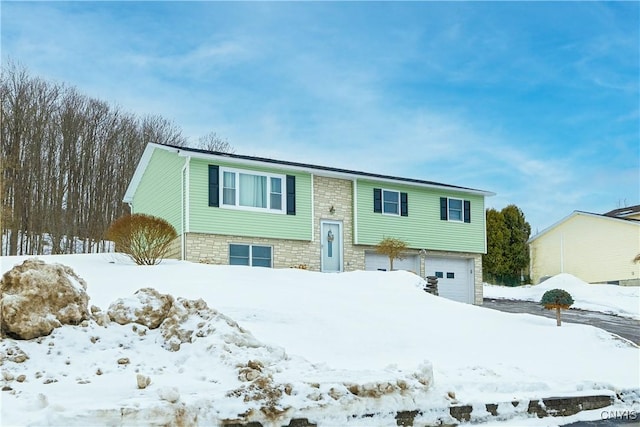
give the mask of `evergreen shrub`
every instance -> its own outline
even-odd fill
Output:
[[[561,318],[560,309],[568,309],[574,302],[573,298],[567,291],[560,289],[553,289],[544,293],[540,303],[546,309],[556,309],[556,314],[557,326],[561,326]]]

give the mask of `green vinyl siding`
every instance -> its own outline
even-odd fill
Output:
[[[478,195],[406,185],[400,185],[361,180],[357,180],[357,223],[355,240],[358,244],[375,245],[385,237],[394,237],[404,240],[410,248],[446,251],[480,253],[485,253],[485,227],[484,196]],[[374,213],[373,200],[373,191],[374,187],[408,193],[408,216],[390,215]],[[471,205],[471,223],[440,220],[440,197],[448,197],[469,200]]]
[[[181,187],[182,183],[181,170],[185,163],[185,159],[165,150],[155,149],[133,198],[132,213],[143,213],[163,218],[173,225],[178,233],[181,233]]]
[[[283,239],[300,240],[311,240],[312,231],[311,214],[311,175],[307,173],[294,173],[281,169],[272,168],[240,166],[236,164],[220,162],[210,162],[200,159],[192,158],[190,165],[189,205],[190,217],[189,231],[196,233],[209,233],[227,235]],[[221,199],[220,207],[208,207],[208,164],[215,164],[222,168],[242,169],[251,172],[262,172],[283,175],[293,175],[297,178],[295,183],[296,193],[296,215],[290,215],[265,211],[253,211],[229,208],[224,206]],[[286,205],[286,193],[281,201]]]

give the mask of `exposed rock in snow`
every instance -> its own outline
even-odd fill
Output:
[[[48,335],[56,328],[66,324],[71,325],[77,325],[89,318],[88,303],[89,297],[86,291],[86,283],[69,267],[59,264],[46,264],[43,260],[29,259],[5,273],[0,282],[0,304],[2,308],[0,315],[0,328],[2,335],[18,339],[31,339]]]
[[[130,323],[137,323],[146,326],[151,329],[158,328],[167,316],[173,302],[173,296],[161,294],[156,290],[151,288],[144,288],[137,290],[132,298],[120,298],[109,306],[108,313],[110,319],[122,325]]]
[[[151,381],[150,377],[141,374],[137,374],[136,378],[137,382],[137,385],[139,389],[145,389],[151,382]]]
[[[22,363],[29,359],[28,355],[19,347],[16,344],[0,350],[0,365],[2,365],[5,360],[10,361],[16,363]]]
[[[94,305],[90,306],[91,317],[97,324],[101,326],[105,326],[111,321],[109,317],[108,313],[103,312],[100,308]]]

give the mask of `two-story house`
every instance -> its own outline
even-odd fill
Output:
[[[402,260],[396,260],[393,267],[410,270],[422,276],[433,275],[439,277],[439,295],[469,303],[482,304],[482,255],[486,252],[485,199],[491,192],[415,179],[405,178],[278,160],[149,143],[144,152],[124,197],[133,213],[144,213],[164,218],[176,228],[179,237],[175,242],[175,258],[197,262],[282,268],[304,265],[311,270],[326,272],[387,269],[389,264],[387,258],[375,252],[375,247],[384,237],[396,237],[406,242],[409,249]]]
[[[636,258],[640,253],[640,204],[610,211],[602,214],[580,211],[576,211],[529,239],[530,261],[530,274],[535,285],[559,273],[569,273],[589,283],[604,283],[631,286],[640,286],[640,263]]]

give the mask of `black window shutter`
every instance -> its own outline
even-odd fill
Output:
[[[441,197],[440,200],[440,214],[441,220],[447,220],[448,218],[448,202],[446,197]]]
[[[471,222],[470,213],[470,201],[468,200],[464,200],[464,221],[465,223],[469,223]]]
[[[219,166],[215,165],[208,165],[209,191],[209,198],[208,205],[214,207],[219,207]]]
[[[286,210],[287,215],[296,215],[296,201],[295,197],[296,193],[295,186],[295,176],[291,175],[286,175],[286,180],[287,212]]]
[[[404,192],[403,192],[401,193],[400,194],[400,206],[401,216],[408,216],[408,194]]]
[[[383,212],[382,211],[382,190],[379,188],[374,188],[373,191],[373,195],[374,203],[373,201],[374,207],[374,212],[379,213]]]

